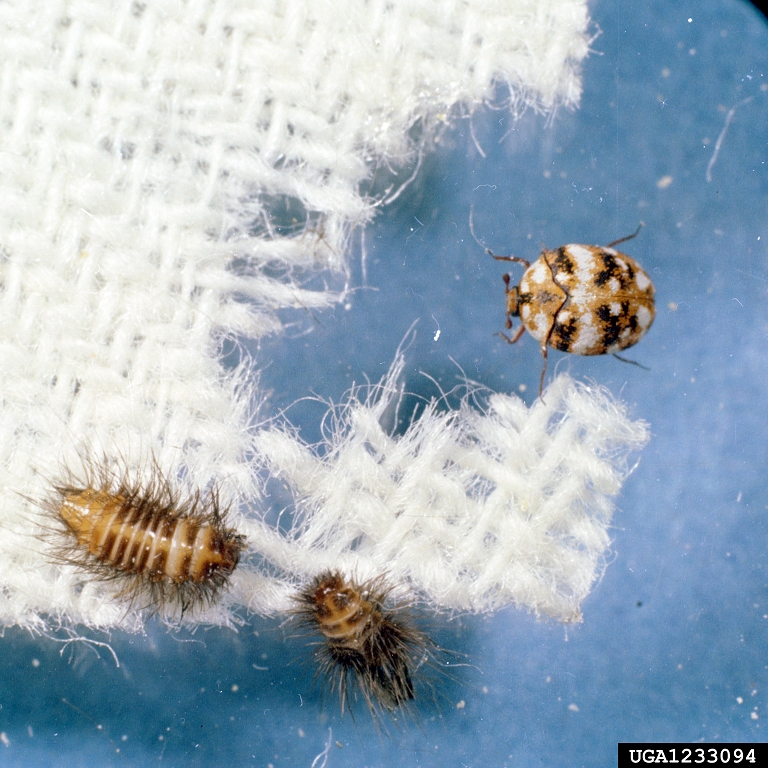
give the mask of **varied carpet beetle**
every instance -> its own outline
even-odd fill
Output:
[[[543,250],[538,260],[533,263],[515,256],[500,256],[486,249],[495,259],[524,264],[526,270],[518,286],[510,287],[510,274],[503,275],[506,287],[507,313],[506,329],[512,329],[512,317],[519,317],[522,323],[513,336],[499,333],[509,343],[516,343],[526,329],[540,344],[544,362],[540,382],[540,395],[543,388],[547,359],[547,347],[579,355],[614,354],[636,344],[651,326],[655,316],[654,287],[647,273],[630,257],[615,250],[613,246],[634,238],[643,224],[633,234],[603,246],[568,244],[549,251]]]
[[[295,614],[306,628],[321,635],[322,641],[315,652],[318,674],[325,679],[331,692],[339,695],[342,713],[350,707],[352,699],[362,698],[376,719],[378,707],[390,713],[414,698],[413,670],[428,660],[434,646],[426,635],[412,625],[407,604],[390,598],[392,588],[384,576],[362,583],[337,571],[325,571],[307,584],[296,596]]]
[[[132,606],[157,612],[184,612],[214,603],[228,586],[229,578],[246,546],[245,538],[225,524],[227,509],[221,509],[217,487],[213,485],[206,494],[199,491],[186,495],[175,488],[155,462],[143,476],[134,475],[124,468],[114,471],[105,460],[95,462],[87,458],[83,460],[84,477],[78,478],[68,471],[64,480],[54,484],[54,494],[42,505],[59,524],[55,529],[52,557],[55,561],[75,565],[93,578],[118,584],[118,598],[127,599]]]

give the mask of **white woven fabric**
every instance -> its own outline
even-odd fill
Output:
[[[513,106],[549,110],[577,104],[580,92],[578,65],[588,51],[586,3],[581,0],[339,0],[331,5],[307,0],[62,0],[50,1],[10,0],[0,4],[0,430],[0,623],[44,627],[44,616],[96,626],[141,626],[96,585],[81,585],[76,572],[49,563],[37,530],[37,510],[23,496],[39,497],[64,463],[83,450],[123,457],[128,467],[140,467],[152,453],[172,473],[182,469],[194,486],[219,478],[244,508],[257,498],[249,420],[259,397],[251,371],[225,376],[217,358],[223,336],[258,336],[279,329],[273,311],[284,306],[326,307],[338,298],[333,292],[302,289],[303,276],[323,270],[343,276],[349,227],[369,221],[377,204],[395,192],[406,173],[376,198],[367,198],[360,188],[377,164],[398,168],[415,157],[419,141],[459,108],[470,111],[488,97],[495,81],[510,85]],[[229,608],[219,606],[200,619],[226,623]]]
[[[582,386],[560,375],[530,409],[518,397],[470,390],[457,410],[444,411],[434,400],[401,437],[393,437],[383,428],[401,395],[397,385],[404,361],[400,357],[387,378],[378,386],[350,392],[345,402],[334,411],[326,442],[319,450],[301,444],[288,427],[262,431],[257,441],[271,474],[288,484],[297,500],[294,528],[286,538],[255,526],[251,532],[268,561],[288,575],[310,576],[323,568],[340,567],[369,579],[386,571],[397,585],[406,585],[430,605],[445,609],[487,611],[513,604],[560,621],[579,620],[579,606],[598,576],[609,541],[607,529],[613,511],[610,499],[618,492],[626,473],[626,455],[646,443],[649,431],[645,422],[628,420],[626,409],[598,388]]]

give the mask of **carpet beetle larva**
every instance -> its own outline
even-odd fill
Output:
[[[522,323],[513,336],[499,334],[510,343],[516,343],[526,329],[540,343],[544,362],[540,383],[541,394],[547,362],[547,347],[579,355],[615,354],[637,343],[650,327],[655,317],[654,288],[648,275],[634,259],[613,249],[615,245],[634,238],[639,230],[634,233],[604,246],[569,244],[550,251],[544,250],[534,263],[515,256],[500,256],[486,249],[495,259],[524,264],[526,270],[518,286],[510,287],[510,274],[502,276],[506,285],[507,315],[506,328],[512,329],[512,317],[519,317]]]
[[[390,598],[392,588],[383,576],[361,584],[337,571],[325,571],[307,584],[297,595],[295,613],[306,628],[323,637],[315,653],[318,676],[325,678],[330,692],[339,694],[342,713],[351,707],[351,700],[361,696],[376,719],[377,707],[390,712],[414,698],[413,671],[429,657],[432,643],[424,634],[411,625],[408,606]]]
[[[127,599],[132,606],[159,612],[181,612],[212,604],[224,590],[245,546],[245,539],[224,524],[228,509],[221,509],[217,487],[186,495],[175,489],[155,461],[145,477],[134,476],[125,469],[112,470],[105,460],[97,463],[86,458],[84,478],[78,479],[68,472],[64,481],[54,484],[54,494],[42,505],[59,523],[53,555],[56,561],[76,565],[94,578],[118,583],[118,597]]]

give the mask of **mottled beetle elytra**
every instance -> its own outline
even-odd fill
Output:
[[[498,255],[486,248],[487,253],[497,260],[524,264],[525,271],[518,285],[512,287],[510,274],[503,275],[506,288],[506,329],[513,329],[512,317],[519,317],[522,323],[512,336],[499,333],[510,344],[516,343],[526,330],[539,342],[544,361],[538,390],[541,396],[546,371],[548,347],[578,355],[616,354],[638,342],[651,326],[655,316],[654,287],[648,275],[633,258],[614,249],[616,245],[636,237],[640,230],[642,223],[634,233],[603,246],[568,244],[553,250],[543,249],[539,258],[532,264],[527,260],[511,255]]]

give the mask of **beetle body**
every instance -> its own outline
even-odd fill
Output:
[[[606,246],[568,244],[553,250],[544,250],[533,264],[514,256],[499,256],[488,251],[495,259],[520,263],[527,268],[518,286],[510,286],[510,274],[505,274],[507,309],[507,328],[512,329],[512,317],[520,317],[521,325],[512,337],[501,334],[510,343],[515,343],[526,330],[540,343],[546,366],[547,347],[579,355],[615,354],[637,343],[651,326],[655,316],[654,287],[648,275],[633,258],[616,250],[612,246],[635,237],[636,233]]]
[[[611,248],[576,244],[570,244],[551,251],[544,251],[538,260],[527,269],[517,289],[510,289],[507,295],[507,313],[512,316],[519,316],[527,331],[542,344],[566,352],[582,355],[612,354],[632,346],[640,340],[652,323],[655,315],[654,288],[647,274],[632,258]]]

